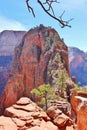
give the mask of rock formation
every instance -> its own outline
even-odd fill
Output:
[[[52,129],[53,130],[58,130],[57,126],[54,125],[50,120],[51,120],[44,111],[40,108],[28,98],[23,98],[23,97],[18,101],[17,102],[17,103],[10,107],[5,109],[4,116],[1,116],[0,119],[0,130],[12,130],[10,129],[15,130],[41,130],[43,129],[46,130],[44,129],[48,130]]]
[[[87,92],[83,92],[79,91],[77,92],[73,92],[72,96],[71,97],[71,103],[73,111],[72,115],[73,113],[73,119],[75,120],[76,118],[77,124],[77,129],[80,130],[86,130],[87,128],[87,117],[86,119],[87,115]]]
[[[59,110],[57,106],[50,106],[52,107],[48,108],[47,113],[48,115],[51,119],[54,124],[57,125],[60,130],[66,130],[67,128],[67,126],[71,126],[73,125],[73,121],[67,116],[63,113],[61,113],[63,112]],[[72,130],[73,126],[72,128],[70,127]]]
[[[56,108],[56,109],[52,107],[47,110],[47,114],[33,102],[28,98],[24,97],[23,97],[16,102],[16,103],[9,107],[5,109],[4,115],[2,116],[0,116],[0,130],[74,130],[72,124],[73,126],[73,123],[71,119],[62,113],[62,111],[61,111]]]
[[[45,27],[42,25],[40,25],[40,26],[30,30],[26,34],[23,39],[21,43],[18,47],[15,48],[15,53],[14,60],[12,66],[11,72],[9,76],[9,79],[4,90],[1,100],[0,106],[1,110],[15,103],[20,97],[25,96],[29,97],[30,95],[30,91],[34,88],[35,88],[44,83],[49,83],[51,80],[51,84],[54,79],[53,79],[51,70],[55,70],[58,74],[58,71],[60,71],[66,68],[66,73],[70,74],[69,73],[68,60],[68,49],[67,47],[60,38],[58,34],[54,29]],[[54,62],[55,61],[57,62]]]

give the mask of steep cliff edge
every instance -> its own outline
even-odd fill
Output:
[[[9,79],[2,95],[0,106],[1,110],[11,105],[17,101],[20,97],[25,96],[29,97],[30,96],[29,92],[34,88],[44,83],[48,83],[50,80],[53,81],[52,72],[49,77],[49,72],[52,70],[56,70],[57,72],[66,68],[67,73],[69,74],[68,59],[68,49],[67,47],[60,38],[57,32],[53,29],[45,27],[42,25],[40,25],[40,26],[30,30],[31,31],[27,32],[23,39],[21,44],[17,47],[15,49],[15,53],[14,60],[12,66],[12,68]],[[54,58],[57,61],[55,62],[54,63]]]

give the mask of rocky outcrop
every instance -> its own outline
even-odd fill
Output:
[[[71,100],[72,107],[73,111],[73,118],[75,121],[75,118],[77,122],[77,126],[78,130],[86,130],[87,128],[87,117],[86,119],[87,115],[87,92],[82,92],[78,91],[80,92],[73,92],[72,96],[70,97],[72,97]]]
[[[81,96],[76,96],[75,99],[76,97],[79,101],[79,103],[77,107],[77,122],[78,130],[86,130],[87,128],[87,117],[86,119],[87,115],[87,98],[85,98]]]
[[[14,49],[21,41],[26,32],[24,31],[10,31],[6,30],[0,33],[0,97],[6,84],[9,76],[10,68],[11,70],[11,65],[14,53]]]
[[[70,103],[65,100],[66,101],[60,100],[54,100],[50,102],[51,106],[56,106],[53,108],[57,108],[63,112],[64,114],[69,116],[71,111]]]
[[[34,88],[35,88],[44,83],[52,83],[54,77],[52,77],[52,71],[50,70],[55,70],[57,73],[62,70],[66,68],[66,73],[70,74],[69,73],[68,62],[68,49],[67,47],[60,38],[57,32],[53,29],[45,27],[42,25],[40,25],[40,26],[30,30],[31,31],[27,32],[23,39],[21,44],[17,47],[15,49],[15,55],[13,63],[12,68],[10,75],[10,77],[3,93],[1,100],[1,109],[3,109],[15,103],[20,97],[25,96],[29,97],[30,95],[30,91]]]
[[[73,121],[67,116],[64,113],[62,113],[62,111],[59,110],[57,106],[51,106],[50,108],[48,108],[47,113],[49,117],[52,119],[52,121],[56,125],[57,125],[60,130],[66,130],[68,126],[72,126],[73,125]],[[74,128],[72,127],[72,128]],[[70,127],[71,128],[71,127]]]
[[[24,97],[23,97],[19,99],[16,103],[9,107],[5,109],[4,115],[2,116],[0,116],[0,130],[11,130],[9,129],[16,130],[74,130],[73,127],[73,123],[71,119],[62,113],[63,112],[54,107],[50,107],[47,111],[47,114],[33,102],[28,98]]]
[[[40,108],[28,98],[22,97],[19,101],[15,102],[17,103],[15,104],[14,105],[10,107],[5,109],[4,116],[1,116],[0,119],[0,130],[12,130],[10,129],[15,130],[43,130],[41,129],[48,130],[58,130],[58,127],[51,122],[51,120],[44,111]]]
[[[84,52],[77,48],[73,47],[69,47],[69,61],[70,69],[71,77],[74,76],[76,77],[76,83],[80,83],[80,85],[85,86],[83,85],[87,85],[87,53]]]
[[[77,91],[78,92],[74,91],[73,91],[71,95],[71,104],[72,108],[76,114],[77,112],[78,105],[80,102],[80,96],[82,101],[83,100],[86,98],[87,98],[87,92]],[[78,97],[79,95],[79,99]]]

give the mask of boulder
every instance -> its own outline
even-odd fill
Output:
[[[0,130],[12,130],[10,129],[15,130],[77,130],[73,128],[73,123],[71,119],[60,111],[57,107],[52,106],[47,110],[47,114],[33,102],[28,98],[24,97],[23,97],[16,102],[16,103],[9,107],[5,109],[4,116],[0,116]],[[25,106],[29,105],[28,106],[28,107]],[[31,110],[29,109],[31,108]],[[30,105],[30,108],[29,107]]]
[[[47,112],[48,116],[52,119],[53,123],[59,127],[57,128],[61,128],[59,129],[62,130],[60,129],[66,130],[67,125],[68,126],[72,126],[73,125],[73,121],[67,116],[63,113],[62,114],[62,110],[61,112],[56,105],[56,107],[54,106],[50,106],[52,107],[48,108]]]

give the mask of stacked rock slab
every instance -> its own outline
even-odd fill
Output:
[[[54,108],[52,107],[48,109],[47,114],[33,102],[28,98],[24,97],[22,97],[22,98],[18,100],[15,104],[5,109],[4,116],[0,116],[0,130],[74,130],[72,126],[72,120],[68,117],[62,113],[63,112],[57,109],[57,111],[54,106]]]
[[[63,113],[61,112],[63,111],[59,110],[57,106],[50,106],[52,107],[48,108],[47,113],[48,115],[51,119],[54,124],[57,125],[60,130],[74,129],[73,128],[72,124],[73,126],[73,121],[67,116]]]
[[[48,130],[58,130],[57,126],[56,126],[51,122],[49,117],[47,116],[45,112],[29,99],[24,97],[25,98],[22,98],[12,106],[8,108],[5,109],[4,116],[1,116],[0,119],[0,130],[43,130],[41,129]]]

